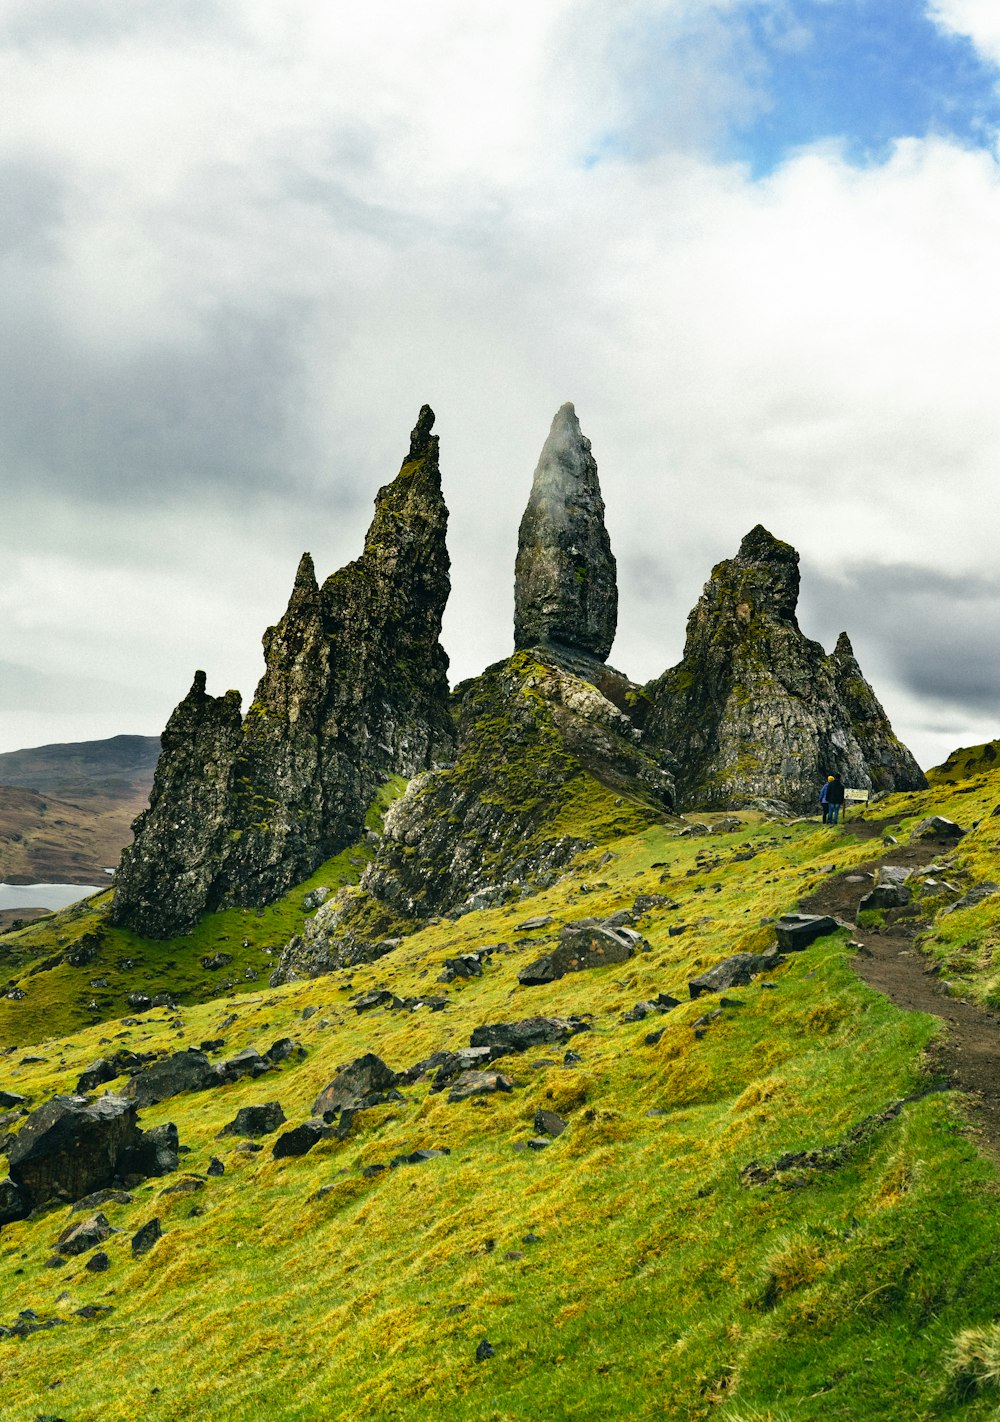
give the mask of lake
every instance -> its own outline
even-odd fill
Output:
[[[38,883],[26,885],[14,885],[0,882],[0,909],[34,908],[61,909],[80,900],[109,887],[108,883],[97,886]]]

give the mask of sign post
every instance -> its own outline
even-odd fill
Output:
[[[870,800],[870,790],[859,788],[851,788],[845,787],[844,817],[846,822],[847,805],[852,805],[867,804]]]

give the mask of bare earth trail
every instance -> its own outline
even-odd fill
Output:
[[[915,937],[928,925],[918,917],[902,917],[878,930],[855,930],[852,940],[862,946],[852,966],[869,985],[883,993],[900,1008],[932,1014],[947,1024],[947,1031],[935,1053],[934,1065],[954,1088],[968,1095],[968,1117],[977,1136],[995,1157],[1000,1158],[1000,1018],[966,1001],[949,996],[942,982],[928,971],[930,961],[915,946]],[[857,875],[872,875],[879,864],[921,868],[947,852],[952,845],[926,844],[887,846],[879,856],[846,873],[834,876],[815,894],[802,902],[804,911],[833,915],[854,924],[860,898],[872,887],[871,876],[857,883]],[[881,834],[882,824],[859,821],[845,825],[846,832],[873,839]]]

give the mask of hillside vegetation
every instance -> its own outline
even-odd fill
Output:
[[[356,878],[366,850],[347,851],[269,910],[210,914],[189,937],[155,945],[103,926],[100,899],[0,940],[3,971],[27,996],[2,1001],[0,1087],[37,1106],[111,1051],[170,1052],[212,1041],[214,1059],[290,1036],[305,1049],[262,1077],[174,1097],[142,1111],[143,1127],[175,1121],[185,1151],[178,1173],[130,1188],[131,1200],[100,1206],[119,1232],[106,1241],[107,1272],[88,1272],[84,1255],[47,1268],[72,1211],[61,1205],[0,1230],[0,1325],[29,1309],[52,1328],[0,1340],[0,1397],[10,1422],[205,1419],[534,1419],[635,1417],[774,1422],[995,1416],[997,1169],[966,1126],[966,1105],[935,1070],[936,1020],[897,1009],[852,972],[851,929],[839,929],[742,988],[689,1001],[688,980],[731,954],[769,949],[775,917],[885,849],[846,830],[743,813],[665,821],[583,852],[555,885],[519,903],[432,921],[375,963],[274,989],[264,986],[268,947],[301,923],[305,890]],[[1000,772],[978,768],[972,778],[879,802],[868,814],[900,841],[932,811],[976,827],[944,856],[949,889],[918,902],[929,946],[963,995],[993,1001],[992,946],[1000,926],[1000,897],[946,915],[949,902],[997,872]],[[500,1058],[514,1090],[451,1103],[427,1073],[299,1158],[274,1159],[275,1136],[302,1123],[339,1066],[372,1051],[396,1071],[468,1044],[475,1027],[542,1014],[589,1024],[565,1042]],[[555,943],[562,923],[633,908],[637,896],[659,896],[634,917],[649,947],[626,963],[572,974],[546,986],[521,987],[517,973]],[[253,1143],[217,1135],[241,1107],[279,1101],[289,1124]],[[124,988],[172,990],[180,1005],[125,1017]],[[491,946],[480,977],[439,982],[446,958]],[[622,1017],[661,992],[681,1000],[672,1010],[627,1023]],[[67,947],[97,935],[101,968],[67,963]],[[131,1237],[155,1215],[164,1233],[149,1253],[133,1258]],[[100,974],[109,977],[99,1021],[77,997]],[[234,960],[219,972],[201,969],[200,957],[223,944]],[[105,960],[119,953],[136,965],[114,980]],[[556,1112],[567,1129],[550,1137],[537,1111]],[[358,998],[379,988],[391,996],[359,1012]],[[411,1164],[399,1159],[421,1150],[448,1152]]]

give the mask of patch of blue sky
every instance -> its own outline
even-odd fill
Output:
[[[1000,72],[979,54],[968,38],[945,32],[929,18],[925,0],[786,0],[753,0],[737,12],[745,35],[738,53],[752,67],[758,102],[731,116],[721,140],[723,155],[748,162],[756,176],[766,175],[800,147],[824,141],[838,141],[849,161],[865,167],[885,161],[897,139],[939,135],[966,146],[995,151],[1000,122]]]

